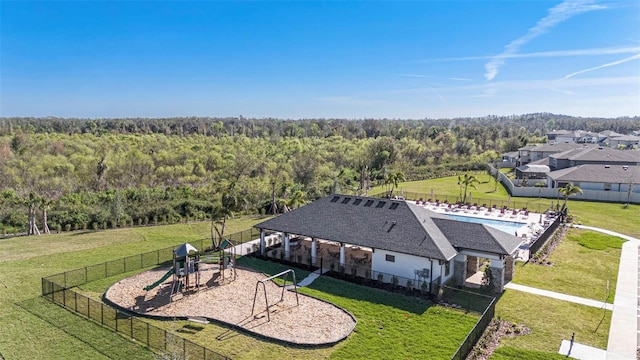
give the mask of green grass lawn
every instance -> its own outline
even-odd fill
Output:
[[[589,231],[573,228],[556,248],[548,259],[555,264],[553,266],[537,265],[532,263],[526,264],[517,261],[513,282],[520,284],[600,301],[604,301],[608,294],[607,302],[613,302],[617,280],[618,268],[623,240],[619,238]]]
[[[320,277],[307,288],[301,288],[301,292],[329,301],[344,308],[355,316],[358,322],[353,334],[346,340],[344,345],[331,354],[331,359],[360,359],[364,358],[379,359],[446,359],[450,358],[479,318],[478,314],[436,306],[427,301],[351,284],[343,281],[325,277]]]
[[[505,320],[524,325],[531,330],[530,334],[512,338],[502,338],[501,346],[518,350],[508,350],[524,354],[521,350],[538,352],[557,353],[563,339],[570,340],[572,335],[575,331],[575,342],[606,350],[612,311],[586,306],[512,290],[506,290],[501,297],[496,306],[496,316],[500,317]],[[515,358],[529,358],[524,355]]]
[[[146,227],[93,232],[88,231],[0,240],[0,352],[6,358],[89,359],[116,358],[151,359],[154,354],[99,326],[82,320],[76,316],[40,298],[40,277],[175,245],[184,242],[210,238],[210,224],[205,222],[157,227]],[[356,316],[359,322],[355,332],[349,339],[332,347],[312,350],[287,347],[258,340],[212,324],[187,336],[193,340],[222,353],[240,359],[290,359],[362,358],[363,354],[371,354],[371,358],[447,358],[458,346],[478,316],[438,307],[371,289],[362,290],[334,279],[321,278],[303,291],[338,304]],[[606,347],[611,312],[508,290],[497,303],[496,315],[508,320],[521,323],[532,329],[532,334],[513,339],[505,339],[494,358],[499,359],[550,357],[556,353],[562,339],[569,339],[573,331],[577,342],[602,348]],[[599,300],[603,298],[611,262],[618,261],[619,252],[613,240],[572,229],[570,236],[551,258],[558,266],[535,273],[529,269],[530,265],[516,268],[516,282],[539,287],[550,285],[548,289]],[[569,207],[577,222],[640,237],[640,222],[634,220],[640,213],[640,206],[570,201]],[[458,195],[457,177],[401,184],[403,190],[441,194]],[[472,191],[475,201],[485,198],[506,201],[508,195],[500,185],[495,193],[489,175],[480,176],[483,183]],[[251,227],[262,219],[230,220],[227,234]],[[100,283],[83,286],[83,290],[96,296],[113,282],[117,281],[115,277]],[[184,330],[187,322],[156,322],[160,326],[174,330]],[[577,284],[563,284],[555,278],[559,273],[579,279]],[[549,199],[516,199],[522,201],[548,208]],[[425,345],[423,333],[433,333],[433,340]],[[592,260],[596,253],[600,255],[601,263]],[[614,291],[616,273],[611,282]],[[538,276],[547,277],[543,282]]]
[[[0,352],[6,359],[95,359],[108,358],[106,354],[120,354],[115,358],[153,358],[153,354],[136,345],[132,347],[117,345],[130,355],[112,352],[110,343],[120,344],[121,336],[104,330],[101,326],[87,322],[80,333],[73,332],[70,325],[43,316],[60,308],[56,305],[40,301],[41,277],[132,255],[164,248],[184,242],[210,238],[210,226],[208,222],[154,227],[146,227],[93,232],[89,231],[26,237],[19,237],[0,240],[0,329]],[[263,220],[253,219],[238,219],[229,221],[228,230],[229,234],[249,227]],[[75,316],[65,311],[59,314]]]
[[[466,314],[462,311],[435,306],[430,302],[357,285],[326,277],[320,277],[308,288],[301,288],[300,292],[320,298],[342,307],[354,315],[359,320],[354,333],[349,339],[331,347],[315,349],[295,348],[261,341],[218,325],[211,324],[196,330],[185,321],[150,321],[157,327],[180,332],[183,337],[214,350],[238,359],[253,359],[259,356],[264,359],[360,359],[364,353],[370,358],[416,358],[447,359],[452,355],[479,318],[479,314]],[[255,269],[271,276],[292,267],[257,259],[244,257],[238,260],[238,265]],[[81,293],[97,298],[113,283],[132,274],[128,272],[81,286]],[[294,268],[298,282],[309,275],[309,271]],[[243,346],[237,347],[240,342]],[[456,326],[446,325],[452,323]]]

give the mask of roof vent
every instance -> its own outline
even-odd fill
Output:
[[[399,205],[399,203],[392,203],[390,207],[391,211],[392,210],[398,209],[397,208]]]
[[[334,203],[338,201],[340,197],[338,196],[334,196],[331,200],[330,202]]]
[[[374,202],[374,200],[367,200],[365,204],[364,203],[364,207],[370,207]]]
[[[347,204],[351,199],[350,197],[346,197],[342,200],[342,204]]]
[[[606,165],[603,167],[607,168],[610,168],[610,165]]]
[[[386,202],[384,201],[380,201],[376,206],[376,208],[381,208],[385,206]]]
[[[628,166],[627,165],[623,165],[622,167],[625,171],[628,170]]]
[[[363,199],[355,199],[353,203],[353,205],[357,205],[356,206],[360,204],[362,200]]]

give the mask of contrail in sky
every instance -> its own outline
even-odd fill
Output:
[[[605,7],[598,5],[591,5],[594,1],[573,1],[565,0],[565,1],[549,10],[549,15],[538,21],[534,27],[530,28],[526,34],[506,45],[504,51],[500,54],[492,58],[485,66],[485,73],[484,75],[487,80],[493,80],[499,72],[499,68],[505,63],[505,59],[512,56],[517,53],[521,47],[539,36],[544,34],[560,23],[578,14],[589,11],[602,9]]]
[[[568,79],[577,75],[607,67],[613,66],[628,62],[636,59],[640,59],[640,54],[636,54],[636,55],[623,59],[605,64],[591,68],[579,71],[567,75],[562,79],[564,80]]]

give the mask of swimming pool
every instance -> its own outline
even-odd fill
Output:
[[[458,215],[449,214],[445,214],[446,216],[456,220],[467,222],[475,223],[479,223],[487,225],[504,232],[514,235],[516,232],[518,230],[524,226],[526,226],[526,224],[514,222],[482,218],[471,217]]]

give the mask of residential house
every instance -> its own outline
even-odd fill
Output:
[[[562,143],[554,142],[556,143],[540,144],[528,145],[517,150],[519,154],[518,162],[518,166],[524,165],[533,162],[544,159],[553,154],[575,149],[589,147],[594,147],[595,145],[568,143]]]
[[[580,165],[591,164],[627,165],[640,165],[640,152],[634,151],[623,151],[607,147],[587,146],[588,147],[579,148],[549,155],[549,167],[551,171],[563,169]]]
[[[551,188],[560,188],[566,186],[569,182],[580,187],[583,191],[587,191],[591,190],[632,193],[640,193],[640,166],[592,164],[586,164],[549,172],[547,179],[547,186]]]
[[[622,135],[618,136],[612,137],[608,139],[609,145],[611,148],[620,149],[636,149],[640,148],[640,136],[628,135]]]

